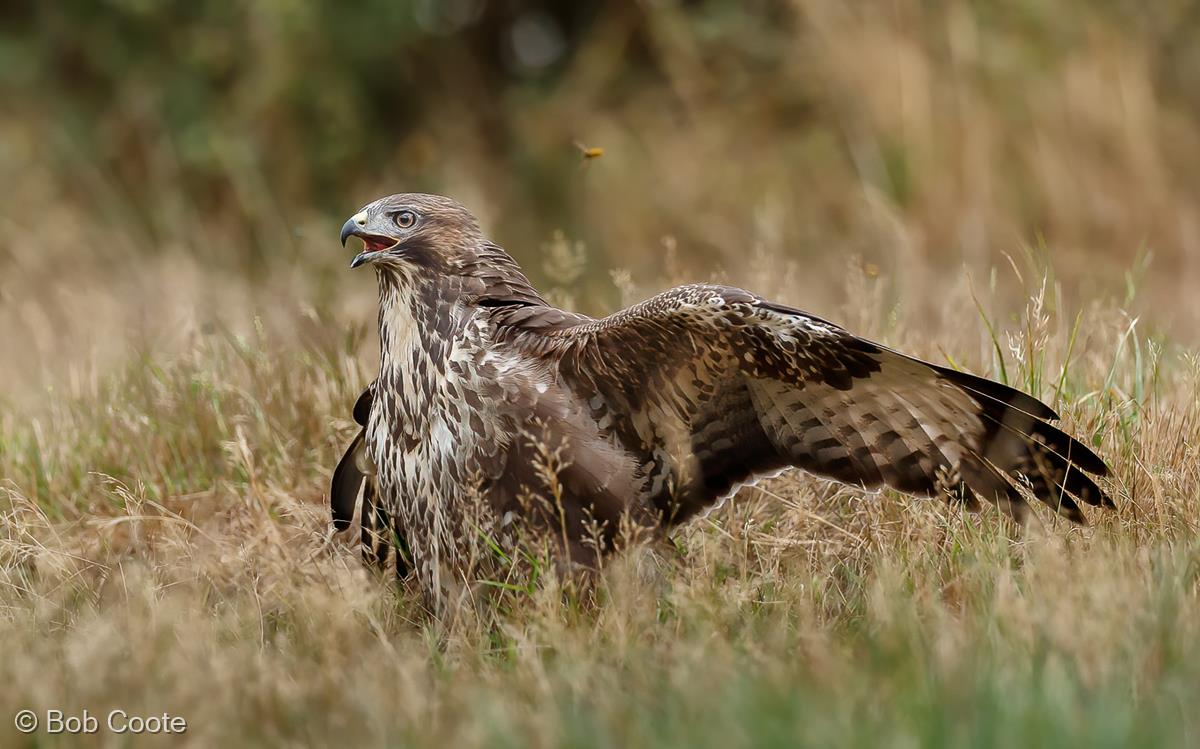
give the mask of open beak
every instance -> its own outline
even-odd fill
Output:
[[[364,248],[352,261],[350,267],[353,269],[373,260],[395,246],[398,242],[391,238],[374,235],[364,231],[369,218],[365,212],[360,212],[345,222],[341,228],[340,239],[343,248],[351,236],[358,237],[363,240]]]

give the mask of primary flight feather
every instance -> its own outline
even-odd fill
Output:
[[[680,286],[600,320],[554,308],[534,289],[509,254],[485,238],[471,212],[447,197],[401,193],[374,201],[344,224],[340,238],[359,237],[365,246],[351,266],[373,265],[379,282],[380,372],[353,409],[361,430],[334,472],[331,501],[335,527],[347,528],[359,504],[365,557],[378,565],[396,548],[398,573],[412,568],[432,601],[486,578],[522,534],[539,533],[570,563],[592,565],[631,530],[662,531],[706,512],[743,484],[792,466],[852,485],[995,503],[1021,518],[1026,502],[1018,484],[1068,519],[1084,522],[1079,504],[1113,506],[1093,477],[1108,475],[1107,466],[1091,449],[1053,426],[1054,411],[1030,395],[989,380],[930,364],[857,337],[832,323],[737,288],[703,284]]]

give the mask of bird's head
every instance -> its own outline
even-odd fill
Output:
[[[351,236],[360,238],[364,244],[363,250],[352,260],[351,269],[369,263],[381,267],[406,267],[435,272],[452,272],[461,256],[472,251],[483,240],[477,221],[469,211],[456,201],[442,196],[407,192],[382,198],[369,204],[344,223],[340,236],[343,246]]]

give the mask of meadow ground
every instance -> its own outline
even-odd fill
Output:
[[[851,261],[815,303],[786,293],[790,269],[784,260],[761,269],[763,289],[929,359],[955,362],[1029,390],[1061,410],[1065,424],[1111,461],[1117,512],[1091,512],[1091,528],[1072,527],[1042,512],[1019,534],[991,510],[973,516],[934,501],[862,492],[791,474],[742,491],[720,511],[678,533],[674,547],[648,547],[612,562],[590,606],[560,594],[553,582],[506,594],[480,618],[445,629],[418,613],[415,592],[362,569],[351,537],[330,538],[324,491],[340,449],[352,433],[348,407],[374,367],[374,342],[367,329],[375,294],[369,274],[343,274],[325,311],[316,311],[302,273],[251,283],[173,259],[140,271],[163,294],[137,306],[162,325],[144,324],[147,339],[107,347],[104,359],[64,362],[38,386],[21,386],[22,357],[5,359],[13,383],[0,423],[0,474],[4,475],[0,551],[0,715],[23,709],[182,715],[196,745],[355,742],[417,746],[838,745],[1186,744],[1196,741],[1196,685],[1200,676],[1200,544],[1197,540],[1200,359],[1175,345],[1146,336],[1122,308],[1136,304],[1136,280],[1115,295],[1068,308],[1035,251],[996,271],[1028,291],[1020,306],[998,301],[997,282],[963,276],[935,290],[945,299],[943,316],[909,321],[887,277]],[[129,312],[119,293],[78,282],[76,292],[37,308],[59,318],[39,323],[25,307],[21,327],[29,351],[98,334]],[[234,320],[254,300],[241,330],[179,310],[178,299],[199,297]],[[330,241],[320,255],[296,261],[339,266],[346,259]]]

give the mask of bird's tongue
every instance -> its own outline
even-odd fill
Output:
[[[395,243],[393,241],[382,237],[368,236],[363,238],[364,246],[365,251],[371,252],[375,252],[388,249]]]

